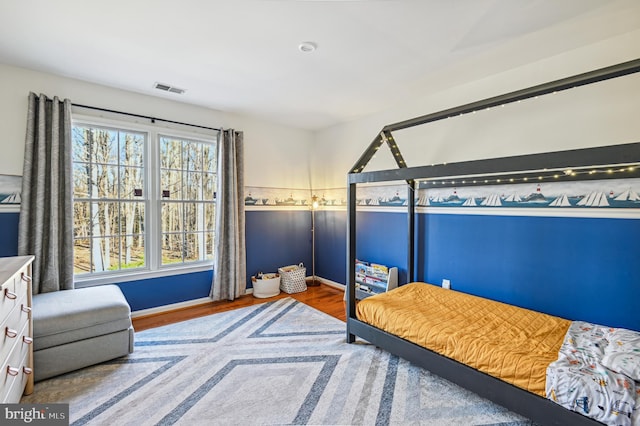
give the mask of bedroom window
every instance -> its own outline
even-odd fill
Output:
[[[213,259],[213,238],[215,211],[214,201],[216,182],[216,153],[214,144],[201,141],[177,138],[161,135],[159,139],[160,143],[160,168],[162,195],[161,207],[162,265]]]
[[[181,273],[210,268],[213,256],[214,234],[216,171],[216,142],[208,137],[183,135],[178,132],[159,132],[156,128],[137,125],[115,126],[74,122],[72,151],[74,212],[74,271],[78,283],[95,284],[130,280],[135,275],[139,278],[170,274],[172,270]]]
[[[147,142],[147,134],[119,129],[90,126],[74,126],[73,131],[74,261],[74,270],[76,274],[100,272],[145,267],[145,212],[147,208],[147,192],[145,186],[145,146]]]

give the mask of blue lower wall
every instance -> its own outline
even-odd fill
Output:
[[[277,272],[278,267],[302,263],[307,267],[307,276],[311,275],[312,264],[311,257],[311,212],[306,210],[284,211],[259,211],[246,211],[246,238],[248,287],[251,287],[249,278],[259,272]]]
[[[579,319],[614,326],[640,330],[637,302],[640,298],[640,219],[613,219],[429,214],[417,214],[416,279],[438,284],[445,278],[450,280],[454,289],[571,319]],[[281,266],[303,262],[307,267],[307,275],[311,275],[311,215],[309,211],[246,211],[248,288],[250,276],[258,272],[274,272]],[[406,283],[407,231],[406,214],[389,212],[359,212],[357,218],[357,258],[399,267],[399,282]],[[211,285],[212,271],[127,282],[119,284],[134,311],[206,297]],[[345,211],[316,211],[316,275],[340,283],[346,283],[347,216]],[[17,254],[18,213],[0,213],[0,256],[12,256]]]
[[[131,307],[132,311],[147,309],[201,298],[208,297],[211,286],[213,274],[212,271],[205,271],[194,273],[177,275],[119,283],[117,284],[121,289]]]
[[[580,319],[603,324],[640,330],[640,316],[637,306],[640,295],[640,271],[637,264],[640,259],[640,221],[627,219],[487,216],[430,214],[419,216],[418,228],[427,230],[418,241],[418,276],[437,285],[445,278],[450,279],[455,289],[571,319]]]
[[[407,241],[407,215],[371,212],[357,214],[357,259],[398,267],[399,283],[406,282],[407,273],[406,268],[408,246]],[[347,216],[345,211],[317,211],[316,216],[317,235],[316,240],[316,271],[318,276],[342,284],[346,284],[347,258]]]
[[[632,219],[613,219],[430,214],[417,214],[416,279],[440,285],[443,278],[450,279],[454,289],[571,319],[579,319],[614,326],[640,330],[640,316],[636,304],[640,297],[640,246],[640,221]],[[399,267],[399,283],[406,282],[407,229],[406,214],[387,212],[364,212],[357,215],[357,258]],[[318,240],[316,250],[319,254],[318,275],[342,283],[346,283],[346,212],[324,211],[318,232],[323,238]]]
[[[347,250],[346,235],[347,230],[346,213],[343,211],[336,211],[318,210],[315,214],[316,237],[315,246],[316,268],[316,275],[323,278],[342,284],[346,283]]]
[[[408,242],[407,219],[406,214],[394,214],[374,212],[358,213],[356,219],[357,223],[356,252],[356,257],[361,260],[398,267],[398,283],[407,283],[407,272],[406,268],[408,252]],[[346,273],[344,279],[346,282]]]

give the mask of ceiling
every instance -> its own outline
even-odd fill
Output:
[[[530,63],[640,28],[640,2],[635,0],[362,0],[358,1],[234,0],[0,0],[0,63],[22,67],[229,112],[244,114],[294,127],[315,130],[350,121],[388,108],[420,93],[427,93]],[[153,87],[156,81],[187,90],[181,95],[159,91]],[[317,44],[315,52],[303,53],[297,47],[306,40]]]

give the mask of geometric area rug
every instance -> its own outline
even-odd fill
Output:
[[[22,398],[21,403],[69,403],[71,425],[266,425],[299,424],[330,425],[531,425],[530,421],[359,339],[354,345],[345,343],[345,323],[291,298],[286,298],[135,333],[135,351],[128,356],[36,383],[34,394]]]

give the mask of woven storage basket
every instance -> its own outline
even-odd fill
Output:
[[[278,272],[280,275],[280,289],[284,292],[290,294],[300,292],[307,290],[306,279],[305,281],[306,273],[306,269],[301,262],[299,265],[291,265],[279,268]]]
[[[251,277],[253,288],[253,296],[257,298],[266,298],[278,295],[280,292],[279,286],[280,284],[280,276],[276,273],[270,273],[264,274],[259,272],[256,276]]]

